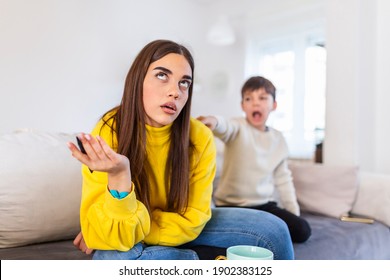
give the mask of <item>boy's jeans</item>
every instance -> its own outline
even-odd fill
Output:
[[[212,217],[205,227],[200,235],[195,240],[180,247],[181,248],[162,246],[148,246],[142,243],[138,243],[130,250],[125,252],[115,251],[96,250],[92,259],[101,260],[186,260],[194,260],[198,259],[197,253],[190,249],[181,249],[184,247],[190,247],[198,245],[204,245],[225,248],[236,245],[253,245],[267,248],[274,253],[274,259],[293,259],[294,257],[292,242],[290,236],[289,231],[284,221],[269,213],[262,211],[250,209],[222,207],[224,208],[212,208]]]

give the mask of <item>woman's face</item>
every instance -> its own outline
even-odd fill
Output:
[[[172,123],[177,118],[188,99],[189,89],[192,82],[192,69],[184,56],[179,54],[171,53],[150,64],[143,83],[143,102],[146,115],[146,124],[155,127],[161,127]]]

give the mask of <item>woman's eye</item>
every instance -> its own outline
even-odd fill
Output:
[[[159,73],[157,73],[156,76],[158,79],[166,81],[164,80],[167,80],[167,75],[165,73],[161,72]]]
[[[179,82],[181,88],[188,89],[190,87],[191,83],[190,81],[186,80],[182,80],[181,82],[180,80],[180,84]]]

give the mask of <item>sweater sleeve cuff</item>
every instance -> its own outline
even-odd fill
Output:
[[[119,192],[116,190],[109,190],[111,194],[114,198],[121,199],[125,198],[129,193],[130,192]]]
[[[137,208],[137,202],[135,192],[133,191],[129,193],[125,196],[119,199],[113,196],[107,187],[107,190],[105,194],[105,198],[104,207],[105,211],[110,217],[120,219],[125,219],[131,217],[136,212]]]
[[[226,126],[225,119],[221,116],[215,116],[215,117],[217,120],[217,124],[213,131],[213,132],[218,133],[222,133],[226,130]]]

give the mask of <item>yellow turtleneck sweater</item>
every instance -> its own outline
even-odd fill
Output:
[[[190,162],[191,166],[189,200],[187,211],[182,215],[170,212],[165,212],[166,198],[166,189],[164,181],[165,167],[170,141],[169,136],[171,125],[160,128],[146,126],[147,132],[147,153],[152,169],[149,177],[151,188],[151,213],[150,216],[145,206],[137,199],[134,191],[130,192],[128,196],[122,199],[113,198],[107,187],[107,173],[94,171],[92,174],[86,166],[82,167],[83,182],[80,215],[81,227],[84,239],[88,247],[93,249],[126,251],[130,249],[137,243],[142,241],[150,245],[178,246],[193,240],[198,236],[211,216],[211,207],[212,184],[216,169],[216,150],[212,132],[204,125],[195,119],[190,120],[190,138],[195,147],[193,156]],[[99,135],[116,151],[117,141],[113,139],[109,128],[100,121],[91,133],[93,136]]]

